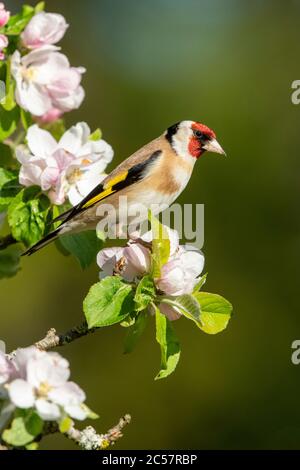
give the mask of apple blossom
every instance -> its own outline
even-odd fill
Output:
[[[204,257],[202,253],[194,247],[186,246],[180,246],[178,252],[172,257],[169,260],[161,269],[161,277],[156,280],[156,284],[159,289],[168,295],[179,296],[177,295],[188,294],[192,292],[194,287],[197,282],[197,278],[202,272],[204,265]]]
[[[90,140],[90,130],[87,124],[83,122],[77,124],[66,131],[58,143],[49,132],[40,128],[36,124],[30,127],[27,132],[27,146],[19,146],[16,150],[16,156],[21,165],[19,180],[22,185],[27,186],[38,185],[46,192],[53,203],[62,205],[66,198],[74,205],[81,201],[106,175],[104,171],[107,165],[113,159],[113,151],[111,146],[102,139]]]
[[[47,13],[42,11],[33,16],[27,25],[21,36],[22,41],[25,47],[32,49],[38,48],[44,45],[54,44],[60,41],[64,35],[66,30],[69,26],[62,15],[54,13]]]
[[[82,103],[84,96],[84,90],[80,85],[81,79],[85,69],[81,67],[71,67],[69,62],[66,56],[58,51],[58,47],[51,45],[47,45],[33,50],[23,57],[17,49],[11,57],[11,68],[12,74],[16,81],[16,89],[15,94],[17,103],[25,110],[36,116],[42,116],[54,109],[65,112],[78,108]]]
[[[7,357],[4,353],[5,352],[0,351],[0,386],[7,382],[15,375],[16,369],[13,363]]]
[[[105,248],[100,251],[97,256],[97,262],[102,271],[100,275],[101,278],[113,274],[115,270],[119,271],[123,278],[129,281],[133,281],[136,277],[140,277],[150,271],[151,263],[151,258],[150,251],[140,243],[130,243],[125,247]],[[118,264],[122,259],[122,265],[121,269],[118,268]]]
[[[204,266],[204,256],[197,248],[187,245],[179,245],[179,237],[177,232],[165,226],[170,242],[170,255],[168,261],[161,267],[161,276],[153,280],[158,290],[170,297],[175,297],[180,295],[192,293]],[[126,247],[116,247],[103,249],[98,253],[97,262],[101,269],[100,278],[111,275],[117,272],[127,281],[132,281],[146,274],[151,272],[151,253],[152,231],[149,231],[139,238],[131,239],[128,243]],[[178,319],[181,315],[179,310],[162,302],[159,307],[162,313],[166,315],[170,320]]]
[[[9,20],[10,16],[10,12],[5,9],[5,5],[2,3],[0,3],[0,27],[2,27],[6,25]]]
[[[1,383],[4,384],[11,402],[15,407],[23,409],[35,408],[37,413],[43,420],[58,421],[66,414],[75,419],[82,420],[87,417],[87,412],[83,404],[85,400],[85,394],[77,384],[68,380],[70,375],[69,362],[57,353],[41,351],[34,347],[28,347],[30,348],[18,349],[15,356],[12,360],[7,359],[4,353],[0,353],[0,375]]]

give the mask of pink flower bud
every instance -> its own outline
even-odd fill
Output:
[[[129,280],[133,280],[136,276],[142,275],[150,271],[151,263],[151,257],[150,252],[147,248],[142,245],[138,243],[132,243],[125,247],[123,251],[123,255],[126,260],[126,268],[124,272],[124,277]]]
[[[8,23],[10,16],[10,12],[6,10],[4,4],[2,3],[0,3],[0,27],[2,27]]]
[[[32,49],[38,48],[44,45],[51,45],[56,43],[62,39],[68,26],[63,16],[59,14],[41,12],[33,16],[33,17],[29,22],[21,36],[23,43],[27,48]]]
[[[45,124],[51,123],[59,119],[63,114],[64,113],[60,110],[56,108],[51,108],[50,110],[40,117],[39,116],[38,122]]]

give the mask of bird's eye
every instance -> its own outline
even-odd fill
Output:
[[[194,130],[194,136],[198,138],[199,139],[200,139],[204,138],[204,134],[200,131],[198,130]]]

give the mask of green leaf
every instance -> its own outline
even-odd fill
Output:
[[[129,284],[124,283],[118,276],[110,276],[95,284],[91,288],[83,303],[83,308],[89,328],[107,326],[121,322],[125,318],[133,311],[134,307],[132,288]]]
[[[7,429],[3,432],[2,437],[5,442],[11,445],[18,447],[22,447],[32,442],[36,436],[38,436],[42,431],[43,427],[43,423],[42,419],[38,416],[36,412],[31,409],[29,410],[22,410],[18,409],[16,413],[11,425],[10,429]]]
[[[193,293],[198,292],[201,288],[206,282],[207,277],[207,273],[202,276],[201,277],[195,286],[194,285]]]
[[[19,35],[24,29],[28,23],[35,13],[35,9],[32,7],[28,5],[23,5],[22,10],[21,12],[15,15],[11,16],[6,26],[5,30],[5,34],[8,35]]]
[[[0,143],[0,165],[3,166],[9,167],[15,164],[15,160],[13,156],[12,148],[9,146],[3,143]]]
[[[30,113],[26,111],[22,108],[20,110],[21,123],[22,121],[23,128],[27,131],[28,129],[33,123],[32,117]]]
[[[180,357],[180,345],[178,340],[175,334],[171,323],[166,316],[161,313],[157,306],[155,306],[156,328],[156,339],[160,346],[161,350],[161,365],[160,370],[155,379],[155,380],[167,377],[169,375],[174,371],[176,367]]]
[[[194,297],[199,303],[201,311],[201,320],[202,324],[200,327],[203,331],[209,334],[215,334],[220,332],[226,328],[231,316],[232,312],[232,304],[220,295],[203,292],[194,293]]]
[[[5,209],[11,203],[14,198],[20,191],[22,187],[19,183],[18,178],[18,171],[10,171],[0,167],[0,206],[1,210]]]
[[[81,407],[87,414],[87,418],[92,420],[99,419],[99,415],[93,411],[84,403],[80,405],[82,406]]]
[[[79,233],[80,234],[67,235],[60,237],[60,242],[64,249],[76,257],[80,264],[82,269],[85,269],[91,265],[96,260],[96,256],[99,251],[102,247],[103,243],[97,236],[95,230],[91,231],[87,231]]]
[[[11,245],[5,249],[0,251],[0,279],[7,278],[14,276],[20,269],[20,258],[22,251],[20,247],[16,245]]]
[[[154,282],[150,275],[145,275],[140,281],[136,289],[135,298],[134,296],[135,306],[135,310],[138,312],[144,310],[154,298],[156,292]]]
[[[183,315],[187,318],[195,322],[199,328],[201,327],[202,317],[201,318],[200,306],[197,300],[191,294],[185,294],[180,296],[174,297],[165,297],[161,299],[161,301],[170,305],[176,308]]]
[[[1,142],[6,139],[16,130],[19,119],[20,112],[19,110],[20,108],[16,106],[11,110],[10,111],[6,111],[3,106],[4,105],[0,105],[0,142]]]
[[[15,93],[15,81],[12,79],[11,74],[11,60],[10,56],[7,60],[6,65],[6,76],[5,83],[6,93],[5,97],[1,100],[2,107],[3,107],[5,111],[11,111],[16,107],[15,96],[14,91]]]
[[[67,416],[65,416],[59,423],[59,430],[61,433],[65,433],[69,431],[73,423],[71,418]]]
[[[46,195],[40,193],[40,188],[33,186],[24,189],[13,199],[8,209],[8,222],[11,228],[12,234],[15,239],[22,242],[27,246],[30,246],[38,241],[43,237],[46,227],[47,217],[50,205],[50,202]]]
[[[127,333],[124,344],[124,353],[128,353],[132,352],[145,329],[148,319],[149,315],[146,311],[142,311],[136,318],[135,322],[132,326],[128,328]]]
[[[34,11],[35,9],[35,14],[36,14],[44,10],[45,8],[45,3],[46,2],[42,1],[40,2],[36,5]]]
[[[101,139],[102,137],[102,133],[100,129],[98,127],[91,135],[90,133],[89,140],[96,141]]]
[[[150,210],[149,213],[149,219],[151,223],[151,227],[153,236],[152,245],[152,276],[155,278],[159,278],[160,276],[162,266],[169,260],[170,252],[170,242],[169,238],[168,233],[164,225],[162,225],[156,217],[155,218]]]
[[[33,442],[25,446],[26,450],[33,451],[38,450],[39,444],[37,442]]]

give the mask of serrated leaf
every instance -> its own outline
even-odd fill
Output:
[[[152,233],[153,237],[152,242],[152,274],[153,278],[159,278],[161,273],[161,269],[164,264],[166,264],[169,259],[170,255],[170,242],[167,230],[152,213],[153,212],[149,211],[149,218],[151,225]]]
[[[95,284],[91,288],[83,303],[83,308],[89,328],[107,326],[121,322],[125,318],[134,310],[134,305],[132,288],[129,284],[125,284],[118,276],[110,276]]]
[[[154,282],[151,276],[150,275],[146,275],[140,280],[136,289],[135,298],[134,296],[135,305],[135,309],[138,313],[139,312],[145,309],[154,298],[156,292]]]
[[[134,324],[128,328],[126,338],[125,336],[124,349],[124,353],[128,353],[132,352],[145,329],[146,327],[149,315],[147,312],[143,311],[136,318],[136,320]]]
[[[97,236],[95,230],[82,232],[77,234],[67,235],[60,237],[60,242],[64,249],[71,254],[76,257],[80,264],[82,269],[85,269],[95,262],[97,253],[99,252],[103,245],[103,243]]]
[[[90,134],[89,139],[89,140],[94,141],[100,140],[102,137],[102,133],[100,129],[98,127],[94,132]]]
[[[185,294],[180,296],[174,297],[164,297],[160,301],[168,304],[172,306],[183,315],[187,318],[193,321],[200,327],[201,325],[201,317],[200,306],[197,300],[191,294]]]
[[[33,441],[35,437],[41,433],[43,428],[43,423],[42,419],[38,416],[36,412],[32,410],[17,410],[16,415],[11,424],[10,428],[5,430],[2,435],[2,439],[7,443],[14,446],[18,447],[22,447],[28,444]]]
[[[11,202],[22,188],[18,180],[18,171],[10,171],[0,167],[0,206],[2,210],[8,207]]]
[[[20,258],[22,251],[20,247],[16,245],[11,245],[5,249],[0,251],[0,279],[7,278],[14,276],[20,269]]]
[[[203,331],[209,334],[214,334],[218,333],[222,331],[226,328],[231,316],[232,312],[232,307],[231,303],[221,296],[217,294],[213,294],[204,292],[199,292],[194,294],[195,299],[199,302],[200,307],[201,311],[201,320],[202,324],[200,327]]]
[[[156,339],[160,346],[161,350],[161,363],[160,370],[154,380],[165,378],[172,373],[175,369],[178,363],[180,356],[180,345],[178,340],[175,334],[172,326],[170,320],[168,320],[166,316],[161,313],[157,306],[155,306],[156,330]]]
[[[59,423],[59,430],[61,433],[65,433],[69,431],[73,423],[71,418],[67,416],[65,416]]]
[[[40,188],[33,186],[22,190],[12,201],[8,209],[8,222],[11,228],[12,234],[15,239],[22,242],[27,246],[31,246],[42,238],[46,229],[47,217],[50,205],[50,201],[45,195],[40,192]]]

